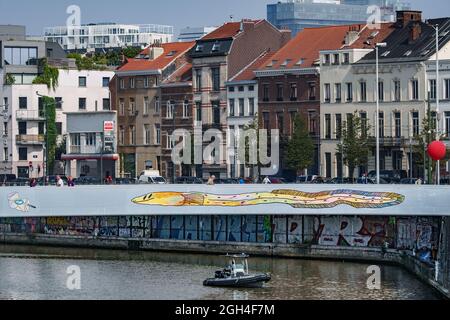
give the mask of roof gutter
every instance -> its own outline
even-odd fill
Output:
[[[146,70],[128,71],[117,71],[116,74],[118,76],[131,76],[150,75],[160,75],[162,74],[162,70],[160,69],[156,69],[158,70]]]
[[[301,68],[287,69],[265,70],[259,70],[255,71],[256,78],[257,77],[267,77],[285,75],[287,74],[304,75],[318,74],[320,70],[318,67],[313,67],[311,68]]]

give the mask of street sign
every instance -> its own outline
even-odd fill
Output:
[[[114,121],[104,121],[104,132],[107,133],[114,131]]]

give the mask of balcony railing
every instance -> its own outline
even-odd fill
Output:
[[[17,144],[28,145],[40,145],[44,144],[45,140],[45,136],[43,135],[17,135],[16,138],[16,142]]]
[[[37,120],[41,121],[45,120],[44,114],[43,111],[35,110],[17,110],[16,112],[16,116],[17,120]]]

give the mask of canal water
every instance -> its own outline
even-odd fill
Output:
[[[67,249],[0,245],[0,300],[43,299],[96,299],[193,300],[261,300],[269,299],[298,300],[309,300],[314,299],[327,300],[382,299],[395,300],[424,299],[431,300],[440,298],[434,291],[402,268],[382,265],[381,290],[367,290],[367,269],[370,264],[288,259],[254,258],[249,260],[251,272],[268,272],[272,274],[273,279],[264,289],[235,289],[207,288],[202,285],[203,280],[214,275],[215,271],[224,267],[227,262],[224,257],[207,255],[157,253],[80,249]],[[67,287],[67,269],[71,266],[79,266],[81,273],[81,290],[70,291]]]

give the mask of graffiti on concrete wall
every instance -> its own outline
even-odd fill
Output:
[[[397,222],[397,247],[400,249],[406,249],[413,250],[411,249],[423,250],[432,249],[434,245],[437,245],[437,237],[439,226],[437,221],[435,218],[417,217],[412,217],[410,218],[400,218]]]
[[[165,192],[155,192],[134,198],[132,202],[139,205],[172,206],[172,207],[189,206],[196,206],[235,207],[274,204],[280,204],[289,205],[294,208],[322,209],[327,208],[333,208],[340,205],[347,205],[356,208],[382,208],[399,205],[404,202],[405,198],[403,195],[387,192],[369,192],[350,190],[341,190],[327,191],[316,193],[310,193],[293,190],[277,190],[270,192],[258,192],[242,194],[224,195],[201,193]]]
[[[394,245],[394,224],[390,223],[390,219],[383,217],[315,217],[314,226],[314,242],[321,245],[354,246],[383,246],[387,243],[390,247]]]

